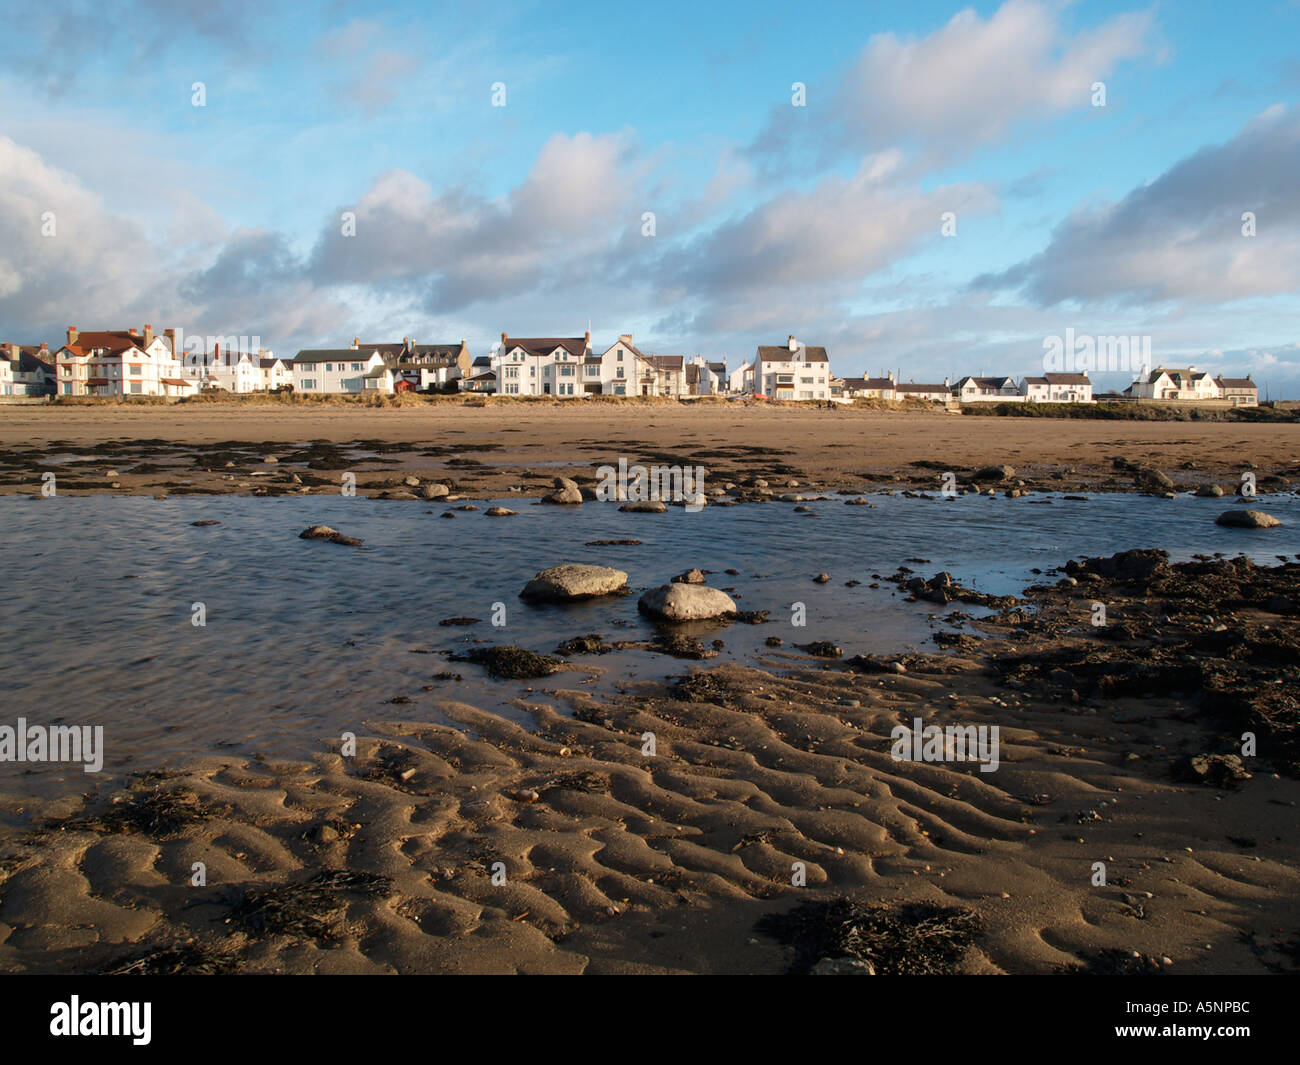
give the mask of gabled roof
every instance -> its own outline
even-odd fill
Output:
[[[987,377],[965,376],[958,381],[956,387],[960,388],[968,382],[974,383],[977,387],[984,388],[1000,388],[1009,383],[1014,385],[1014,380],[1009,377]]]
[[[1216,382],[1221,388],[1244,389],[1253,389],[1257,390],[1257,385],[1250,377],[1244,378],[1225,378],[1220,376],[1216,378]]]
[[[1092,384],[1092,381],[1088,378],[1086,374],[1078,373],[1046,373],[1044,380],[1048,383],[1052,384],[1075,385]]]
[[[941,393],[951,393],[952,390],[950,386],[941,384],[919,384],[911,382],[904,383],[900,382],[894,382],[895,391],[908,392]]]
[[[1049,379],[1046,376],[1042,377],[1026,377],[1023,382],[1028,385],[1035,385],[1046,386],[1050,384]]]
[[[133,334],[126,330],[116,331],[92,331],[78,333],[76,345],[63,345],[76,356],[84,356],[95,350],[103,349],[115,354],[132,349],[144,350],[146,346],[143,335]],[[155,340],[164,338],[155,335]]]
[[[284,364],[288,364],[292,360],[285,360],[278,357],[267,358],[265,357],[259,357],[258,362],[261,369],[272,369],[277,363]]]
[[[684,356],[650,356],[640,355],[642,359],[657,370],[671,372],[682,370],[684,363]]]
[[[562,348],[576,356],[585,356],[588,344],[586,337],[554,338],[527,338],[511,337],[507,335],[502,349],[504,353],[517,347],[532,355],[542,356],[549,355],[558,348]]]
[[[54,353],[45,348],[45,358],[41,357],[40,353],[42,349],[37,345],[18,345],[19,352],[17,360],[9,359],[11,348],[7,345],[0,345],[0,356],[9,361],[14,368],[14,372],[23,373],[32,373],[38,369],[53,370]]]

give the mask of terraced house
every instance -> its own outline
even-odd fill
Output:
[[[1086,373],[1047,373],[1040,377],[1027,377],[1023,379],[1020,391],[1027,402],[1044,402],[1055,403],[1078,402],[1089,403],[1093,401],[1093,386]]]
[[[76,327],[67,327],[67,341],[55,355],[57,391],[59,395],[78,396],[153,396],[178,397],[196,394],[200,387],[198,376],[186,377],[180,361],[173,352],[174,330],[167,330],[163,336],[155,335],[151,326],[146,324],[142,333],[133,328],[127,330],[82,332]]]

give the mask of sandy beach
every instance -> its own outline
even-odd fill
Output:
[[[791,480],[851,488],[939,487],[942,472],[1008,464],[1028,484],[1049,488],[1131,489],[1133,477],[1116,475],[1115,457],[1163,470],[1179,484],[1208,479],[1236,483],[1244,470],[1286,474],[1299,468],[1300,425],[1290,423],[1164,422],[968,417],[949,413],[707,404],[455,403],[386,407],[241,403],[134,407],[130,405],[11,407],[0,410],[0,494],[38,493],[43,472],[55,471],[61,493],[114,491],[127,493],[337,491],[342,471],[352,471],[362,494],[400,487],[404,476],[450,481],[463,496],[540,495],[557,472],[591,483],[597,468],[624,456],[630,461],[702,464],[711,485],[761,476],[775,485]]]
[[[10,777],[0,827],[0,970],[12,972],[284,972],[775,973],[871,964],[877,973],[1293,972],[1300,961],[1296,640],[1300,634],[1300,566],[1266,569],[1222,561],[1174,565],[1141,554],[1049,572],[1024,600],[987,598],[903,567],[878,581],[943,614],[956,629],[934,653],[841,658],[834,647],[808,652],[777,636],[752,666],[663,659],[662,675],[596,698],[580,681],[601,656],[579,654],[557,701],[510,698],[526,726],[435,684],[399,694],[402,710],[357,734],[355,752],[322,735],[317,756],[301,760],[209,758],[147,770],[105,795],[72,789],[54,802],[26,799]],[[717,478],[889,492],[933,488],[937,466],[1013,465],[998,491],[1131,490],[1154,467],[1184,489],[1257,471],[1262,493],[1294,491],[1294,425],[1060,422],[906,414],[572,406],[536,409],[253,410],[80,408],[4,411],[5,493],[29,495],[60,452],[89,459],[73,477],[59,472],[60,494],[254,493],[298,471],[294,489],[335,493],[338,471],[353,469],[366,492],[400,491],[405,476],[438,480],[464,495],[540,494],[558,471],[589,485],[595,465],[618,459],[716,463]],[[893,730],[916,722],[1000,727],[997,772],[969,763],[898,760]],[[850,943],[843,931],[866,921],[893,931]],[[1097,600],[1110,611],[1104,628],[1087,622]],[[1258,753],[1240,750],[1245,731],[1261,738]],[[994,609],[976,619],[967,602]]]

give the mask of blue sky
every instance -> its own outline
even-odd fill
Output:
[[[919,381],[971,373],[1042,373],[1045,338],[1065,334],[1150,336],[1155,361],[1252,375],[1276,397],[1300,398],[1300,4],[1119,3],[1019,0],[962,7],[940,3],[549,5],[289,4],[150,0],[123,6],[55,2],[39,8],[6,4],[0,68],[0,339],[59,341],[64,328],[179,327],[187,333],[254,336],[279,353],[363,339],[468,340],[477,354],[499,335],[571,335],[591,326],[597,344],[631,330],[644,350],[725,358],[731,366],[788,334],[827,346],[838,374],[894,370]],[[341,234],[343,212],[356,214],[356,236]],[[1245,211],[1255,212],[1256,236],[1240,232]],[[805,107],[791,106],[794,83],[806,85]],[[1105,107],[1093,106],[1093,83],[1105,83]],[[193,83],[203,82],[206,106],[193,107]],[[493,83],[505,85],[505,106],[492,106]],[[940,232],[946,212],[956,215],[956,235]]]

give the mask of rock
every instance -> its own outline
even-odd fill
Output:
[[[520,594],[522,598],[533,601],[550,602],[565,602],[589,599],[616,593],[625,588],[627,583],[627,572],[602,566],[569,563],[547,569],[540,572],[527,584]]]
[[[856,498],[851,498],[844,501],[844,505],[855,505],[859,506],[864,505],[870,505],[868,500],[863,497],[854,497]]]
[[[420,479],[414,476],[406,476],[403,480],[404,484],[409,487],[420,487]]]
[[[393,490],[381,492],[377,498],[388,500],[401,500],[408,501],[415,500],[418,498],[414,493],[404,490]]]
[[[1281,521],[1271,515],[1259,510],[1247,509],[1249,510],[1234,510],[1226,511],[1216,518],[1216,524],[1223,526],[1257,529],[1273,527],[1283,525]]]
[[[362,540],[344,535],[331,527],[323,525],[315,525],[308,528],[299,534],[300,539],[321,539],[347,546],[358,546],[362,544]]]
[[[494,517],[501,516],[514,516],[516,512],[507,508],[499,506],[494,506],[485,511],[485,515]]]
[[[989,466],[981,468],[969,475],[968,480],[975,483],[990,482],[998,482],[1008,480],[1015,476],[1015,469],[1007,465],[1000,465],[996,466]]]
[[[555,505],[582,505],[583,497],[581,492],[575,484],[571,487],[562,487],[556,491],[542,497],[541,503]]]
[[[1146,491],[1157,492],[1165,492],[1176,488],[1174,481],[1161,471],[1143,468],[1137,471],[1135,478],[1135,482],[1138,487]]]
[[[1206,498],[1218,498],[1225,495],[1223,488],[1215,484],[1206,484],[1197,488],[1193,494],[1196,496]]]
[[[805,502],[805,497],[796,493],[784,493],[779,498],[781,502],[800,503]]]
[[[704,573],[696,567],[676,576],[671,579],[673,583],[696,584],[704,584],[706,579]]]
[[[263,458],[263,464],[278,464],[279,461],[277,457],[273,455],[268,455]]]
[[[665,513],[667,508],[666,504],[662,501],[651,500],[626,503],[619,508],[620,512],[643,513]]]
[[[643,594],[638,603],[638,608],[641,612],[669,622],[678,622],[713,619],[735,615],[738,609],[731,597],[721,590],[701,585],[671,583],[649,590]]]
[[[814,577],[813,582],[821,584],[828,583],[830,579],[829,575],[823,572]]]
[[[439,484],[427,484],[419,487],[418,497],[428,500],[443,498],[449,495],[450,490],[447,485]]]
[[[809,971],[809,975],[877,975],[874,966],[869,960],[847,957],[839,958],[824,958],[818,961]]]
[[[319,826],[315,831],[314,836],[315,843],[326,844],[336,841],[339,837],[338,830],[327,824]]]
[[[473,648],[463,656],[451,656],[454,661],[466,660],[482,666],[489,675],[496,679],[532,679],[550,675],[558,671],[563,663],[556,659],[531,652],[511,645],[497,647]]]

